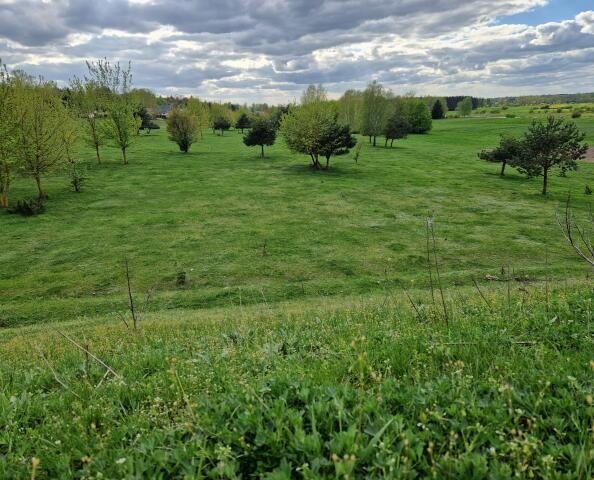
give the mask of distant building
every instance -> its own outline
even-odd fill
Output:
[[[161,105],[157,106],[156,115],[159,118],[161,118],[165,119],[173,109],[173,105],[169,104],[164,104],[166,105]]]

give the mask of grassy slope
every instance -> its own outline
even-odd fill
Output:
[[[8,331],[0,348],[0,478],[30,478],[32,457],[40,459],[37,478],[345,478],[482,478],[592,478],[594,409],[589,404],[594,387],[593,331],[594,295],[563,288],[555,289],[547,308],[543,290],[531,288],[519,295],[514,289],[510,302],[500,293],[487,294],[490,308],[479,297],[460,290],[451,305],[449,327],[422,294],[413,294],[417,303],[425,299],[420,319],[398,296],[357,301],[333,301],[325,305],[296,304],[159,313],[145,318],[140,334],[132,334],[116,322],[71,323],[61,326],[38,325]],[[86,363],[84,354],[58,334],[58,329],[82,343],[123,377],[120,381],[93,360]]]
[[[424,220],[429,212],[434,213],[445,284],[469,284],[471,275],[497,274],[503,265],[512,265],[518,272],[541,278],[545,269],[544,252],[548,249],[551,274],[557,278],[582,278],[587,271],[563,244],[553,218],[568,192],[573,193],[577,210],[584,212],[589,198],[582,195],[586,184],[594,185],[594,165],[588,164],[566,178],[552,177],[550,197],[541,198],[539,180],[528,181],[513,173],[503,180],[497,176],[498,167],[476,161],[477,150],[496,144],[500,132],[520,132],[529,122],[528,118],[450,120],[437,122],[431,135],[409,137],[392,150],[365,147],[358,166],[349,158],[336,159],[332,172],[311,173],[305,157],[290,155],[281,143],[268,150],[266,160],[258,159],[256,150],[244,147],[238,134],[231,132],[223,138],[209,134],[184,157],[166,139],[165,131],[140,139],[131,152],[129,167],[119,166],[117,151],[105,151],[106,163],[96,167],[88,150],[88,183],[80,196],[69,191],[62,176],[46,182],[51,199],[47,213],[34,219],[0,214],[3,248],[0,252],[0,322],[3,326],[69,319],[82,315],[109,314],[124,300],[122,258],[129,258],[137,292],[158,285],[151,309],[213,307],[260,302],[264,294],[268,301],[367,293],[403,285],[426,286]],[[32,182],[23,180],[14,185],[13,199],[33,194]],[[594,120],[585,117],[578,122],[594,144]],[[180,269],[188,272],[190,283],[184,288],[176,287],[175,278]]]

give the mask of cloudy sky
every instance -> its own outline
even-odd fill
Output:
[[[469,94],[487,96],[594,91],[594,0],[43,0],[0,0],[0,58],[11,68],[19,68],[65,84],[71,76],[84,74],[84,59],[106,58],[116,61],[132,61],[135,85],[150,88],[161,94],[194,95],[213,100],[284,102],[294,100],[309,83],[323,83],[334,96],[350,88],[361,88],[375,78],[398,93],[413,91],[419,94]]]

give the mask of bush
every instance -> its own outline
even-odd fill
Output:
[[[40,198],[30,198],[32,199],[19,200],[14,206],[9,208],[7,212],[14,214],[19,214],[23,216],[34,216],[43,213],[45,210],[45,201]]]
[[[492,109],[490,113],[493,114],[498,114],[502,112],[498,109]]]
[[[187,153],[191,145],[198,140],[199,126],[196,117],[186,110],[176,108],[172,110],[167,118],[167,129],[170,140],[178,144],[180,151]]]
[[[575,119],[578,118],[580,118],[582,116],[582,112],[579,110],[574,110],[572,113],[571,117]]]
[[[516,118],[516,115],[511,113],[508,113],[504,116],[507,118]]]
[[[591,187],[588,185],[586,185],[585,190],[585,195],[592,195],[593,191]]]

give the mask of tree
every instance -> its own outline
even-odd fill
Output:
[[[350,126],[352,132],[359,132],[361,128],[361,120],[360,122],[362,103],[362,93],[354,90],[347,90],[338,101],[338,119],[341,124]]]
[[[374,80],[366,89],[363,94],[363,101],[361,119],[361,133],[369,138],[370,144],[373,139],[373,145],[376,146],[376,137],[380,135],[383,131],[387,109],[387,103],[386,99],[387,93],[382,85],[381,85]]]
[[[245,128],[250,128],[250,124],[251,122],[249,117],[247,113],[243,112],[244,113],[241,113],[235,125],[236,129],[241,131],[242,135]]]
[[[116,147],[121,151],[123,164],[128,165],[127,152],[133,143],[139,128],[140,120],[134,115],[139,109],[136,97],[130,90],[132,79],[130,62],[126,68],[122,68],[119,63],[112,65],[106,60],[99,60],[95,62],[87,62],[87,66],[90,77],[86,79],[88,83],[94,83],[106,92],[102,97],[102,102],[107,115],[105,127],[106,136],[111,139]]]
[[[320,154],[326,158],[326,163],[325,168],[329,169],[330,157],[344,155],[349,153],[350,149],[356,146],[357,142],[356,138],[351,135],[350,127],[347,125],[340,125],[335,119],[321,132],[320,145],[321,145]]]
[[[101,163],[100,148],[105,144],[105,130],[100,122],[100,117],[102,113],[102,96],[106,93],[94,82],[84,82],[75,77],[70,83],[71,97],[71,105],[78,115],[83,121],[83,140],[87,145],[95,150],[97,163]]]
[[[203,135],[203,129],[207,128],[210,124],[211,120],[210,115],[210,111],[207,104],[201,101],[197,98],[190,97],[188,100],[185,108],[189,112],[194,116],[201,139]]]
[[[534,120],[523,138],[521,151],[515,166],[521,172],[530,177],[543,176],[543,182],[542,194],[547,195],[549,173],[552,168],[557,168],[563,177],[568,170],[577,170],[577,160],[583,158],[589,147],[582,143],[585,138],[585,134],[579,130],[575,123],[550,115],[545,122]]]
[[[250,131],[245,135],[243,141],[246,146],[254,146],[259,145],[261,148],[261,157],[264,158],[264,147],[265,145],[269,146],[274,144],[276,139],[276,130],[271,121],[263,119],[257,119],[252,122]]]
[[[210,113],[211,125],[214,134],[218,130],[220,130],[220,134],[223,135],[225,130],[229,130],[231,126],[231,122],[230,113],[228,109],[223,105],[216,103],[210,104]]]
[[[176,107],[171,111],[166,120],[167,129],[170,140],[176,142],[183,153],[187,153],[191,145],[197,141],[199,132],[199,126],[195,116],[187,110],[178,108]]]
[[[514,166],[517,162],[522,150],[522,141],[512,136],[501,136],[500,145],[494,149],[481,151],[478,155],[479,159],[489,162],[502,164],[500,175],[504,177],[507,164]]]
[[[393,140],[399,139],[406,138],[410,130],[410,125],[407,119],[397,112],[391,115],[386,123],[386,126],[384,131],[385,139],[385,147],[390,140],[390,147],[393,147]]]
[[[441,100],[437,99],[433,105],[432,108],[431,112],[431,116],[433,120],[437,120],[445,118],[445,112],[444,107]]]
[[[18,119],[18,126],[16,134],[16,152],[21,172],[26,176],[30,176],[35,180],[38,191],[39,200],[47,199],[47,195],[42,186],[42,177],[62,166],[67,159],[65,145],[63,141],[66,129],[71,128],[66,109],[58,92],[54,85],[41,81],[34,86],[20,83],[17,87],[14,113]]]
[[[456,110],[461,117],[468,117],[470,116],[472,112],[473,106],[472,98],[470,97],[466,97],[457,104]]]
[[[76,193],[81,193],[84,178],[79,170],[79,159],[75,152],[75,147],[79,134],[76,121],[69,115],[64,117],[64,123],[63,128],[60,129],[60,140],[64,150],[64,159],[67,167],[71,185]]]
[[[318,102],[323,102],[327,101],[327,92],[323,85],[319,84],[320,85],[309,85],[302,95],[301,100],[301,104],[304,104]]]
[[[5,66],[0,61],[0,208],[5,208],[9,206],[9,193],[12,180],[14,176],[16,166],[15,149],[16,145],[15,141],[15,137],[17,126],[17,118],[14,111],[15,105],[15,95],[14,84]]]
[[[218,117],[213,119],[213,128],[215,131],[218,130],[220,131],[220,135],[223,136],[225,131],[229,130],[231,126],[231,123],[229,119],[224,117]]]
[[[410,133],[421,134],[429,132],[432,128],[432,120],[429,108],[425,102],[421,100],[410,100],[407,119],[410,126]]]
[[[337,114],[333,105],[327,102],[310,102],[291,109],[281,120],[280,130],[289,149],[294,152],[309,155],[314,169],[318,170],[322,168],[319,157],[322,156],[326,158],[326,168],[328,168],[331,156],[345,154],[357,143],[351,135],[348,126],[341,126],[337,121]]]
[[[137,112],[135,116],[140,119],[139,130],[146,130],[149,134],[151,130],[160,128],[159,125],[154,122],[154,119],[148,108],[142,105]]]

